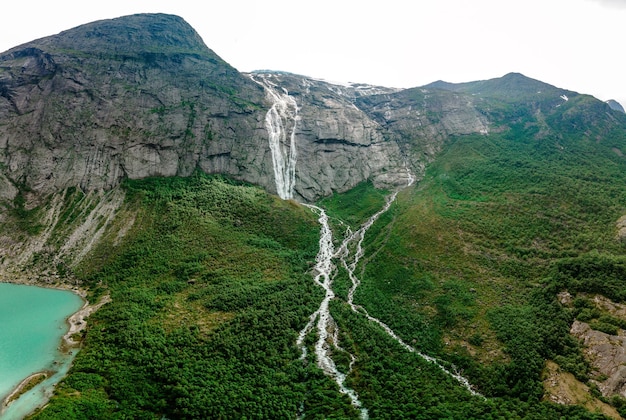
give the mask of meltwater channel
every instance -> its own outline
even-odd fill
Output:
[[[68,330],[67,318],[81,308],[84,303],[81,297],[69,291],[14,284],[0,283],[0,402],[0,420],[20,419],[42,404],[46,402],[54,386],[66,373],[77,350],[61,351],[62,337]],[[5,400],[20,383],[29,376],[39,372],[45,372],[48,378],[6,406]]]

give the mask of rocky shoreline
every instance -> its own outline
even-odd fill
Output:
[[[67,322],[69,325],[69,330],[63,337],[63,346],[68,349],[70,348],[77,347],[81,342],[74,340],[73,336],[85,329],[87,325],[86,318],[87,318],[105,304],[111,301],[110,295],[103,295],[98,303],[91,305],[86,299],[84,305],[80,310],[68,317]]]
[[[28,391],[33,388],[46,379],[50,376],[50,371],[43,371],[41,372],[37,372],[32,374],[27,377],[9,394],[7,396],[2,402],[2,408],[7,407],[12,401],[16,400],[24,393]]]
[[[69,328],[62,338],[60,350],[65,353],[69,353],[70,349],[77,348],[81,342],[72,337],[86,328],[87,324],[86,319],[93,313],[105,304],[111,301],[110,295],[103,295],[96,304],[90,304],[86,298],[87,294],[87,290],[66,284],[58,283],[54,285],[38,282],[27,281],[23,279],[22,281],[5,281],[5,283],[19,284],[73,292],[82,298],[84,302],[83,306],[76,312],[69,316],[66,320]],[[0,413],[14,401],[18,399],[20,396],[51,376],[51,371],[40,371],[32,374],[25,378],[20,384],[3,399],[0,405]]]

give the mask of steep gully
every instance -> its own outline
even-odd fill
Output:
[[[319,249],[316,259],[314,282],[326,292],[317,310],[310,315],[308,322],[299,334],[296,343],[301,352],[301,359],[306,360],[307,350],[304,340],[315,327],[317,335],[317,340],[314,347],[316,361],[319,368],[337,383],[340,392],[348,396],[353,406],[360,411],[361,419],[369,419],[368,412],[360,400],[356,391],[347,387],[345,381],[356,359],[354,355],[348,354],[351,361],[348,372],[344,373],[338,369],[332,357],[332,351],[347,353],[339,344],[339,329],[329,310],[330,301],[336,297],[331,285],[338,269],[333,260],[338,260],[348,274],[351,284],[347,297],[347,303],[354,312],[363,315],[370,321],[378,325],[406,350],[437,366],[444,372],[454,378],[473,395],[480,395],[472,389],[468,380],[458,373],[447,369],[433,357],[424,354],[407,344],[385,323],[369,314],[365,308],[354,303],[354,295],[361,281],[355,273],[358,263],[365,253],[362,245],[367,231],[381,215],[389,209],[397,197],[397,191],[387,197],[385,205],[354,232],[348,228],[341,244],[336,251],[333,242],[333,235],[326,212],[318,206],[301,203],[316,213],[321,226],[320,231]],[[283,199],[292,199],[295,185],[296,149],[295,138],[298,118],[298,106],[294,98],[290,96],[286,89],[279,89],[278,85],[270,80],[271,75],[258,74],[258,81],[253,74],[249,77],[254,81],[263,86],[273,105],[267,113],[265,121],[274,168],[276,187],[279,196]],[[407,167],[407,187],[415,183],[415,178]]]

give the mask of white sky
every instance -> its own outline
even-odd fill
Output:
[[[0,51],[92,21],[145,12],[161,12],[179,15],[192,25],[211,49],[240,71],[260,69],[282,70],[335,81],[353,81],[393,87],[416,87],[441,79],[450,82],[462,82],[495,78],[514,71],[559,87],[593,95],[601,100],[616,99],[626,107],[626,51],[623,38],[626,19],[626,0],[314,0],[108,0],[93,2],[70,0],[7,1],[1,8]]]

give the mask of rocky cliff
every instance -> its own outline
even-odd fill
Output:
[[[153,176],[187,176],[196,169],[211,173],[222,173],[275,190],[270,152],[264,120],[272,104],[263,87],[227,64],[206,47],[196,32],[179,17],[158,14],[132,16],[92,23],[17,47],[0,56],[0,181],[2,198],[12,200],[22,188],[42,196],[75,185],[86,191],[112,189],[123,179]],[[392,174],[404,162],[396,145],[384,138],[381,127],[353,105],[353,99],[365,89],[342,89],[301,77],[275,74],[276,81],[292,91],[301,111],[297,134],[300,157],[296,193],[301,199],[312,200],[335,190],[345,190],[368,178],[380,178],[393,183]]]
[[[84,255],[113,218],[124,198],[118,187],[123,180],[158,176],[188,176],[197,170],[222,174],[262,186],[270,192],[278,193],[281,176],[292,178],[286,197],[310,202],[333,193],[345,191],[368,179],[378,187],[405,185],[409,176],[419,177],[447,143],[461,136],[487,137],[494,132],[523,131],[528,138],[552,140],[558,148],[571,136],[603,141],[607,134],[626,125],[626,116],[594,98],[568,91],[513,73],[497,79],[459,84],[438,82],[419,88],[402,90],[359,84],[339,84],[283,72],[263,71],[241,74],[208,48],[197,33],[182,18],[161,14],[142,14],[91,23],[10,49],[0,55],[0,244],[3,266],[23,265],[43,254],[74,263],[77,255]],[[284,154],[285,173],[277,172],[276,147]],[[73,210],[79,213],[69,225],[65,217]]]
[[[197,167],[209,172],[226,172],[244,178],[263,179],[264,150],[257,146],[263,134],[258,125],[263,117],[263,90],[224,62],[205,46],[195,31],[179,18],[165,15],[138,15],[89,24],[17,47],[0,56],[0,158],[5,178],[16,188],[27,188],[41,194],[52,193],[71,186],[79,186],[86,191],[114,188],[125,177],[189,175]],[[14,188],[4,196],[16,195]]]
[[[173,15],[147,14],[95,22],[17,47],[0,54],[0,199],[13,200],[21,189],[43,196],[76,185],[86,192],[113,189],[121,180],[157,176],[187,176],[197,169],[210,173],[223,173],[276,191],[265,117],[273,102],[265,87],[249,75],[241,74],[217,56],[185,21]],[[295,135],[298,157],[294,197],[310,201],[335,191],[344,191],[368,178],[381,187],[402,183],[408,168],[419,174],[449,134],[487,133],[488,122],[462,95],[443,91],[433,96],[420,90],[405,91],[364,85],[340,85],[301,76],[277,72],[261,72],[256,78],[267,78],[295,99],[299,113]]]

